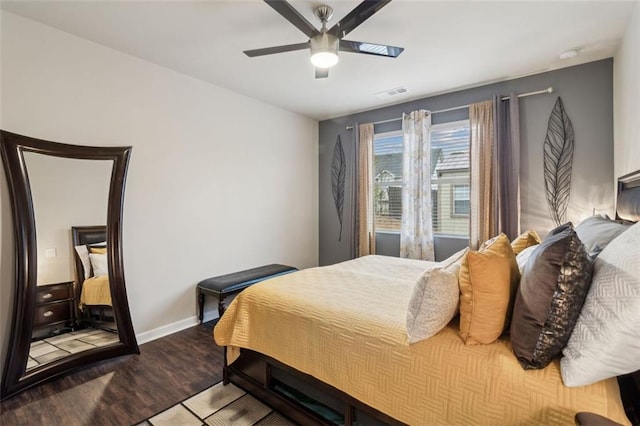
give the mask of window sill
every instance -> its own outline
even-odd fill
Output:
[[[461,239],[468,240],[470,235],[451,234],[439,233],[435,233],[432,235],[436,238]],[[377,230],[376,229],[375,234],[392,235],[400,235],[400,231],[391,231],[381,230]]]
[[[434,237],[440,238],[468,240],[469,239],[469,235],[451,234],[438,233],[434,233]]]

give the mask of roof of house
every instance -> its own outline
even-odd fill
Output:
[[[444,153],[442,149],[438,149],[433,153],[432,160],[432,169],[436,172],[443,172],[468,169],[470,164],[469,159],[469,152],[467,151]],[[375,155],[375,164],[374,177],[379,175],[385,171],[397,177],[402,176],[402,170],[403,164],[402,153],[391,153],[393,154]]]
[[[439,172],[468,169],[470,164],[469,155],[469,151],[463,152],[454,152],[446,154],[442,160],[436,166],[436,171]]]
[[[402,152],[396,153],[380,155],[376,155],[374,163],[375,163],[374,177],[377,176],[384,171],[386,171],[396,176],[402,176],[402,163],[403,165]]]

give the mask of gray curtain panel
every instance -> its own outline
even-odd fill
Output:
[[[508,100],[502,101],[500,95],[493,95],[494,117],[494,155],[493,180],[495,185],[494,198],[494,206],[495,222],[497,226],[498,232],[504,232],[513,241],[520,233],[520,139],[519,116],[519,106],[517,94],[511,92]]]

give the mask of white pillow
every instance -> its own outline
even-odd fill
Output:
[[[86,245],[81,245],[77,246],[74,246],[75,249],[83,266],[84,275],[84,279],[87,279],[91,277],[91,264],[89,255],[89,251]],[[106,246],[106,241],[92,244],[89,246]]]
[[[594,261],[592,284],[579,317],[567,344],[563,351],[564,356],[561,360],[561,373],[564,384],[570,387],[587,385],[605,379],[640,370],[640,223],[636,223],[626,231],[611,241]]]
[[[74,247],[83,266],[84,275],[84,279],[90,278],[91,274],[91,265],[89,256],[89,252],[86,245],[82,245]],[[79,280],[82,277],[78,277]]]
[[[445,269],[441,267],[435,267],[424,272],[418,279],[414,287],[413,293],[409,303],[406,320],[406,326],[409,343],[415,343],[433,336],[448,324],[458,312],[459,297],[458,272],[459,265],[454,264]]]
[[[108,275],[108,268],[107,255],[105,254],[89,253],[92,268],[94,277],[98,277]]]

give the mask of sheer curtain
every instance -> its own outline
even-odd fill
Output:
[[[471,213],[470,220],[470,247],[475,250],[485,241],[493,237],[497,228],[496,219],[494,215],[495,205],[494,199],[492,167],[494,144],[494,119],[493,100],[471,104],[469,108],[470,132],[471,137],[470,146],[470,209]]]
[[[432,217],[431,182],[431,143],[430,139],[431,127],[431,116],[429,112],[424,110],[419,110],[403,116],[403,176],[402,199],[402,219],[400,241],[400,257],[427,260],[434,260],[434,251]]]
[[[492,100],[471,104],[469,110],[470,128],[471,132],[470,153],[471,194],[470,205],[471,211],[470,226],[470,247],[475,250],[483,242],[503,232],[512,240],[520,234],[520,188],[519,183],[520,155],[519,119],[518,98],[513,92],[506,103],[500,96],[494,96]]]
[[[359,136],[357,145],[358,151],[357,178],[358,209],[357,220],[357,248],[356,253],[358,257],[371,254],[375,254],[375,237],[373,191],[373,149],[374,127],[373,123],[359,124]]]

